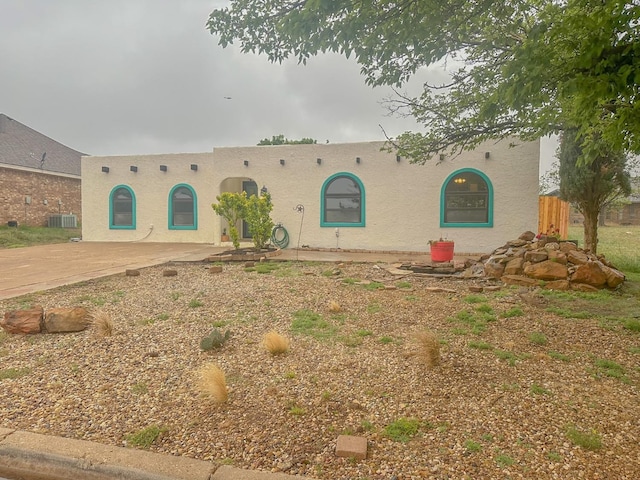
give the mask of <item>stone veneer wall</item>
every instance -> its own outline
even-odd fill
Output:
[[[61,175],[24,169],[6,167],[0,166],[0,225],[6,225],[8,221],[17,221],[19,225],[40,226],[47,226],[50,214],[76,214],[79,224],[81,221],[81,178],[68,175]],[[25,200],[28,195],[31,199],[31,203],[26,205]]]

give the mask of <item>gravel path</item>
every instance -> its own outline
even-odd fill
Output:
[[[213,274],[203,264],[177,264],[178,276],[162,277],[165,266],[143,269],[138,277],[115,276],[1,302],[2,312],[38,303],[45,308],[79,305],[108,313],[115,322],[116,335],[100,338],[93,330],[68,335],[0,336],[0,371],[22,369],[23,377],[0,379],[0,426],[124,446],[128,435],[154,424],[165,430],[150,450],[256,469],[306,475],[320,479],[403,479],[516,478],[539,479],[636,479],[640,471],[639,334],[620,328],[606,328],[594,320],[567,319],[547,311],[543,297],[507,287],[491,293],[470,293],[471,281],[445,280],[409,275],[401,279],[385,271],[385,265],[280,263],[268,275],[246,270],[242,265],[225,265],[223,273]],[[213,361],[226,372],[230,400],[218,406],[198,393],[196,370]],[[428,369],[416,355],[415,335],[428,329],[436,333],[441,341],[441,366]],[[368,439],[368,458],[360,462],[333,455],[338,434],[362,435]],[[273,329],[291,338],[290,353],[272,357],[261,345],[262,336]],[[200,340],[215,326],[232,331],[230,340],[212,353],[200,351]],[[328,325],[305,333],[292,333],[292,320],[317,313]],[[386,428],[402,418],[418,429],[402,441],[389,437]],[[610,375],[598,360],[606,359],[623,368],[621,375]],[[353,280],[377,281],[394,288],[376,289]],[[332,314],[329,303],[336,302],[342,310]]]

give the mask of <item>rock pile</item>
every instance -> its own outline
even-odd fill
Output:
[[[537,238],[533,232],[528,231],[522,234],[518,239],[510,241],[495,250],[491,254],[481,257],[480,261],[483,266],[483,272],[486,277],[498,279],[505,283],[526,286],[542,286],[553,289],[566,290],[594,291],[604,288],[615,288],[624,282],[624,274],[611,265],[603,256],[598,256],[579,248],[574,242],[561,241],[554,237],[541,236]]]

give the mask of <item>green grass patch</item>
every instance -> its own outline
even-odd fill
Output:
[[[47,244],[65,243],[69,242],[71,238],[77,238],[81,237],[81,228],[55,228],[26,226],[12,227],[0,226],[0,248],[16,248]]]
[[[139,383],[134,384],[131,388],[132,393],[139,395],[147,394],[149,390],[147,384],[143,382],[139,382]]]
[[[482,450],[482,446],[480,443],[473,440],[466,440],[464,444],[465,450],[469,453],[474,453],[478,452]]]
[[[594,430],[586,432],[577,428],[577,427],[571,425],[566,428],[565,433],[567,437],[573,444],[590,451],[594,451],[599,450],[602,446],[601,436]]]
[[[495,349],[494,354],[501,360],[507,361],[511,366],[515,366],[516,362],[525,358],[526,356],[518,355],[513,352],[505,350]]]
[[[360,329],[356,331],[356,335],[360,337],[365,337],[370,336],[374,333],[372,331],[364,329]]]
[[[540,346],[544,345],[548,343],[548,339],[547,338],[543,333],[539,332],[532,332],[528,337],[530,342],[535,345],[539,345]]]
[[[160,427],[156,425],[152,425],[126,436],[125,438],[128,444],[132,446],[147,449],[158,440],[163,433],[168,430],[164,427]]]
[[[461,299],[466,303],[475,304],[488,302],[487,301],[487,297],[483,295],[469,295]]]
[[[357,284],[360,280],[352,278],[347,277],[342,280],[343,283],[349,285],[353,285]]]
[[[550,461],[555,462],[557,463],[562,461],[563,457],[561,455],[554,451],[551,451],[547,453],[547,457]]]
[[[291,327],[291,331],[296,334],[300,334],[310,336],[318,340],[326,340],[335,337],[337,334],[338,328],[325,320],[320,314],[306,309],[305,309],[294,312]]]
[[[624,328],[633,332],[635,332],[640,333],[640,320],[633,319],[629,319],[624,322],[623,325]]]
[[[378,339],[378,342],[385,345],[388,344],[394,343],[394,338],[390,336],[383,336]]]
[[[504,454],[499,454],[495,457],[495,461],[498,466],[498,467],[503,468],[510,467],[508,466],[513,466],[516,462],[513,458],[508,455]]]
[[[536,395],[551,395],[551,393],[549,390],[538,384],[534,383],[535,384],[532,384],[529,390],[531,394]]]
[[[454,332],[456,334],[465,334],[469,331],[476,335],[481,335],[486,329],[487,323],[494,321],[496,318],[492,313],[482,312],[471,312],[467,310],[459,311],[454,318],[449,318],[450,321],[464,325],[466,328],[462,330],[458,333]]]
[[[519,307],[513,307],[505,311],[500,314],[500,317],[505,318],[512,318],[522,316],[524,315],[524,311]]]
[[[371,282],[362,284],[363,288],[367,290],[372,291],[378,290],[384,288],[384,284],[380,282],[373,281]]]
[[[410,282],[406,281],[400,281],[396,283],[396,287],[400,289],[408,289],[412,288],[412,284]]]
[[[193,299],[189,301],[188,306],[191,308],[198,308],[203,306],[204,304],[203,302],[197,299]]]
[[[624,380],[626,380],[625,371],[624,367],[613,361],[605,359],[596,359],[594,362],[596,369],[595,375],[599,377],[604,376]]]
[[[416,436],[422,423],[418,419],[412,418],[399,418],[384,428],[383,435],[392,440],[404,443],[408,442],[412,437]]]
[[[468,347],[480,350],[492,350],[494,347],[490,344],[486,342],[480,341],[471,341],[468,343]]]
[[[380,312],[382,309],[381,305],[379,303],[375,302],[371,303],[367,306],[367,312],[371,314]]]
[[[31,373],[31,369],[27,367],[22,368],[8,368],[0,370],[0,380],[11,379],[15,379],[20,378],[27,375]]]
[[[548,354],[551,358],[558,360],[565,361],[563,362],[568,362],[572,359],[569,356],[558,352],[553,351],[549,351]]]

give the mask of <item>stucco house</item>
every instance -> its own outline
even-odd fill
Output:
[[[74,150],[28,127],[4,114],[0,114],[0,224],[4,224],[16,222],[20,225],[43,226],[48,225],[50,216],[75,215],[75,222],[81,221],[81,187],[80,164],[83,153]]]
[[[539,142],[524,142],[513,139],[487,142],[476,149],[453,158],[442,157],[423,166],[409,163],[407,159],[381,150],[383,142],[214,148],[208,153],[84,157],[82,161],[82,181],[83,241],[193,242],[219,245],[226,223],[210,206],[223,191],[257,194],[264,189],[271,194],[274,207],[271,219],[287,228],[292,246],[393,251],[429,251],[429,239],[454,239],[456,252],[472,253],[487,252],[528,230],[536,231],[538,219],[538,200]],[[243,237],[250,235],[244,228]]]

